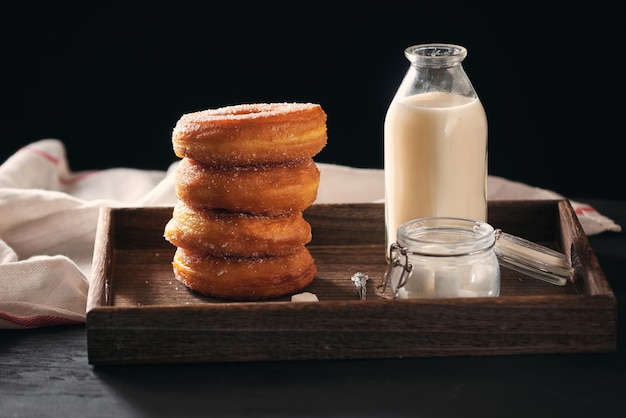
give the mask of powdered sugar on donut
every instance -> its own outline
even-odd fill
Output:
[[[200,111],[183,115],[176,124],[172,136],[173,147],[177,156],[191,158],[199,162],[212,165],[252,165],[262,163],[277,163],[302,159],[316,155],[326,144],[327,139],[326,124],[326,115],[320,105],[312,103],[263,103],[259,104],[244,104]]]

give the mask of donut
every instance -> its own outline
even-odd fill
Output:
[[[313,157],[325,147],[327,140],[326,120],[327,116],[320,105],[311,103],[262,103],[260,104],[242,104],[185,114],[177,121],[172,134],[172,143],[175,154],[181,158],[189,158],[207,165],[253,165],[279,163]]]
[[[238,212],[232,212],[216,209],[193,208],[179,200],[174,207],[172,217],[166,225],[164,233],[165,238],[176,247],[181,247],[197,253],[219,256],[254,256],[283,255],[293,252],[294,248],[310,243],[312,237],[310,224],[303,217],[301,212],[297,211],[275,216],[255,215]]]
[[[188,158],[182,159],[176,169],[175,188],[178,199],[193,207],[201,207],[213,209],[222,209],[234,212],[243,212],[262,215],[275,215],[304,210],[316,200],[320,178],[320,172],[312,158],[310,157],[303,160],[271,165],[251,166],[228,166],[220,167],[204,165]]]
[[[294,251],[286,255],[263,257],[218,257],[195,254],[179,247],[176,251],[172,263],[175,277],[189,289],[205,295],[223,299],[248,300],[268,299],[293,294],[302,290],[312,282],[317,273],[317,268],[307,247],[301,246]]]

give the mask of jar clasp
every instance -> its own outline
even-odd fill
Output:
[[[392,243],[389,248],[389,264],[383,276],[383,283],[376,288],[376,294],[380,297],[387,299],[397,299],[399,290],[401,288],[405,285],[413,270],[413,265],[409,261],[408,252],[408,247],[401,246],[396,243]]]

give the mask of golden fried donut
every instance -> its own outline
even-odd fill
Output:
[[[288,295],[298,292],[310,284],[318,272],[312,256],[306,247],[300,246],[291,253],[286,255],[255,258],[200,256],[181,248],[177,249],[172,262],[175,277],[188,288],[195,291],[209,296],[226,299],[245,300],[265,299]]]
[[[220,256],[226,255],[253,256],[282,255],[292,252],[294,248],[309,243],[312,237],[310,224],[303,217],[301,212],[297,211],[275,216],[253,215],[243,213],[190,207],[179,200],[174,208],[172,217],[165,227],[164,235],[166,239],[176,247],[181,247],[194,252]]]
[[[242,104],[185,114],[177,121],[172,134],[172,141],[175,154],[182,158],[187,157],[208,165],[253,165],[285,162],[314,156],[326,146],[327,138],[326,122],[327,117],[320,105],[311,103],[264,103],[262,104]]]
[[[303,210],[310,206],[316,198],[320,179],[320,172],[312,158],[310,157],[304,160],[274,165],[218,167],[203,165],[188,158],[181,159],[176,171],[175,188],[178,199],[190,206],[256,214],[274,215]]]

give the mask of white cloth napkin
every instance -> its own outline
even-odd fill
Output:
[[[72,172],[69,168],[64,143],[55,139],[44,139],[22,148],[0,166],[0,328],[28,328],[84,322],[87,297],[99,208],[104,206],[120,207],[173,206],[176,201],[174,189],[174,171],[178,163],[174,162],[167,170],[159,171],[119,168],[96,171]],[[316,203],[339,203],[382,202],[384,198],[383,169],[365,169],[319,163],[321,179]],[[490,175],[488,181],[489,199],[546,199],[563,198],[556,193]],[[620,231],[621,227],[589,206],[578,202],[572,202],[586,233],[590,235],[606,231]]]

